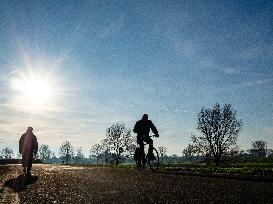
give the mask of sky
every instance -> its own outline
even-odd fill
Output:
[[[154,139],[155,146],[166,146],[169,154],[180,154],[190,141],[191,133],[197,134],[197,115],[203,107],[210,108],[216,103],[223,104],[230,103],[237,112],[237,117],[243,121],[243,129],[237,140],[242,149],[248,149],[254,140],[265,140],[271,149],[273,146],[273,1],[159,1],[127,1],[123,0],[101,1],[22,1],[0,0],[0,147],[10,146],[17,151],[19,138],[26,130],[28,126],[32,126],[40,144],[48,144],[57,154],[59,146],[68,139],[75,147],[82,147],[87,157],[90,147],[104,138],[106,129],[116,122],[123,122],[127,128],[132,129],[137,120],[146,112],[159,131],[160,137]]]

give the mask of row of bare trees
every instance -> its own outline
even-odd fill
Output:
[[[268,148],[267,146],[267,142],[262,140],[252,141],[250,149],[244,150],[239,147],[241,146],[236,145],[229,148],[229,150],[225,152],[222,157],[222,160],[237,161],[242,161],[247,160],[245,161],[261,160],[266,158],[272,160],[273,158],[273,149]],[[183,161],[188,161],[188,162],[205,160],[209,161],[207,157],[197,148],[192,144],[188,144],[185,149],[182,150]]]
[[[103,160],[103,162],[115,162],[115,164],[119,164],[122,159],[123,161],[126,157],[130,157],[133,155],[136,148],[136,139],[131,134],[131,130],[126,128],[124,123],[117,123],[114,124],[106,130],[106,137],[99,142],[101,143],[95,144],[91,147],[90,152],[89,158],[95,158],[97,163],[99,163],[99,160]],[[83,151],[82,153],[82,148],[78,148],[75,153],[74,147],[72,146],[70,142],[66,141],[62,145],[59,152],[60,156],[65,163],[70,163],[69,162],[73,157],[76,163],[84,158]]]
[[[249,157],[253,157],[260,158],[273,155],[273,150],[267,148],[267,143],[262,140],[253,141],[252,146],[249,150],[245,151],[241,150],[237,144],[238,137],[243,125],[242,120],[237,119],[237,113],[230,104],[225,104],[221,107],[218,103],[211,108],[202,108],[198,115],[197,129],[201,134],[197,136],[192,133],[191,139],[192,143],[187,146],[183,151],[183,156],[191,161],[193,157],[205,158],[206,161],[210,161],[218,166],[222,160],[229,158],[238,156]]]
[[[114,124],[106,130],[106,137],[97,144],[93,145],[90,150],[90,156],[91,158],[95,158],[97,163],[99,162],[99,159],[104,159],[104,162],[110,162],[114,161],[116,163],[114,164],[119,164],[121,160],[124,160],[125,158],[132,157],[136,148],[136,138],[131,135],[131,130],[126,128],[124,123],[118,123]]]
[[[115,161],[115,164],[119,164],[119,162],[127,157],[131,157],[133,155],[136,148],[136,138],[131,135],[131,130],[125,127],[124,123],[118,123],[114,124],[106,130],[106,137],[98,144],[93,145],[90,150],[89,158],[96,158],[98,164],[99,159],[102,158],[104,159],[104,162],[110,162]],[[73,159],[75,163],[80,162],[84,157],[84,155],[81,147],[75,149],[69,141],[65,141],[59,149],[59,153],[61,160],[62,158],[62,163],[69,163]],[[39,159],[44,162],[53,157],[57,157],[55,155],[48,145],[42,144],[39,148],[38,154],[34,158]],[[0,153],[0,159],[9,159],[13,158],[14,154],[13,150],[7,146],[6,148],[2,149]]]
[[[114,161],[116,165],[117,164],[121,163],[119,162],[127,158],[132,158],[134,153],[137,146],[136,139],[135,137],[131,135],[131,131],[125,127],[124,123],[116,123],[106,130],[106,138],[104,139],[98,144],[93,145],[90,150],[90,157],[91,157],[95,158],[97,163],[98,163],[100,159],[104,159],[104,162]],[[162,146],[158,148],[159,154],[161,158],[165,157],[167,152],[167,148]]]
[[[0,151],[0,159],[12,159],[14,156],[14,152],[11,148],[7,147],[6,147],[1,150]]]
[[[196,135],[192,134],[191,139],[192,143],[187,146],[183,151],[183,156],[186,158],[191,158],[194,156],[204,157],[218,166],[221,160],[228,155],[242,154],[242,152],[236,144],[243,125],[242,120],[237,119],[237,113],[230,104],[225,104],[221,107],[217,102],[212,108],[202,108],[197,117],[197,130],[202,134]],[[118,164],[127,158],[132,158],[137,145],[135,137],[131,135],[131,130],[125,127],[124,123],[117,123],[106,129],[106,137],[101,140],[98,144],[94,144],[91,148],[89,158],[95,159],[97,163],[102,162],[110,162]],[[65,141],[60,148],[59,153],[64,162],[67,163],[73,158],[77,163],[84,158],[82,148],[75,149],[70,142]],[[248,153],[260,157],[264,157],[267,155],[273,154],[273,150],[267,149],[267,142],[260,140],[252,142],[252,148],[248,150]],[[38,156],[42,161],[44,161],[54,156],[48,145],[40,145]],[[11,158],[14,152],[9,148],[5,148],[1,151],[0,158]],[[167,148],[162,146],[158,148],[161,160],[166,156]],[[171,158],[177,158],[176,154]]]
[[[59,150],[60,158],[62,159],[62,163],[66,163],[67,164],[69,163],[71,159],[74,159],[75,163],[79,163],[84,157],[84,155],[81,147],[75,149],[69,141],[65,141],[61,146]]]
[[[38,154],[35,157],[35,159],[42,159],[40,160],[45,161],[47,159],[48,159],[53,156],[53,152],[51,151],[50,150],[48,145],[46,145],[42,144],[39,148]],[[3,148],[0,152],[0,159],[11,159],[15,157],[15,155],[13,149],[9,148],[10,147],[7,147]],[[17,157],[19,158],[21,157],[19,153]]]

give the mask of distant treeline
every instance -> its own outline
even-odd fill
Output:
[[[259,140],[253,141],[249,150],[242,150],[237,144],[238,137],[242,129],[243,121],[237,118],[237,113],[229,103],[222,106],[216,103],[212,108],[202,108],[197,117],[197,128],[199,135],[191,134],[191,143],[186,146],[186,148],[181,151],[181,155],[168,155],[167,148],[163,146],[157,147],[160,158],[160,164],[164,163],[168,164],[186,162],[204,162],[218,166],[222,163],[233,162],[272,162],[273,154],[273,150],[267,147],[267,141]],[[34,159],[40,159],[42,163],[111,163],[115,164],[124,163],[134,163],[133,156],[137,146],[136,137],[131,134],[131,130],[126,128],[124,123],[117,123],[106,129],[106,136],[98,143],[90,147],[90,152],[87,158],[83,153],[82,148],[74,148],[70,141],[66,141],[59,147],[59,156],[57,157],[55,152],[52,151],[49,146],[44,144],[40,145],[38,153]],[[0,151],[0,159],[21,158],[21,155],[14,156],[14,152],[11,148],[7,147]]]
[[[49,146],[42,144],[39,148],[38,154],[35,157],[34,163],[44,163],[61,164],[66,163],[66,158],[69,157],[67,163],[74,164],[115,164],[116,162],[115,158],[116,156],[106,149],[98,151],[94,151],[94,147],[98,148],[97,145],[93,145],[90,150],[90,155],[87,157],[83,154],[81,148],[78,148],[74,153],[74,147],[70,143],[66,141],[60,148],[60,152],[65,146],[67,151],[70,155],[63,154],[58,157],[56,155],[53,151],[51,151]],[[267,142],[259,140],[252,142],[251,148],[247,150],[242,150],[237,146],[233,148],[222,157],[221,162],[224,163],[273,163],[273,150],[267,148]],[[194,152],[189,146],[183,150],[181,155],[167,155],[167,147],[158,147],[160,158],[160,164],[195,163],[210,163],[211,161],[206,155]],[[13,150],[7,147],[2,149],[0,153],[0,164],[18,164],[22,161],[19,159],[20,155],[16,158],[13,153]],[[133,155],[124,155],[119,157],[119,163],[134,163]]]

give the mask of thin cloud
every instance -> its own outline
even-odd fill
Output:
[[[218,89],[218,91],[229,91],[237,89],[247,88],[252,87],[260,86],[266,83],[271,82],[273,81],[273,79],[263,79],[265,80],[260,80],[252,81],[244,82],[236,84],[234,84]]]
[[[199,49],[196,46],[191,40],[186,40],[188,41],[175,41],[174,46],[177,53],[181,56],[185,58],[190,59],[195,58],[193,57],[197,55]]]
[[[210,55],[206,55],[202,54],[203,48],[201,47],[197,44],[190,40],[185,40],[187,41],[175,41],[174,46],[174,48],[178,54],[180,56],[198,65],[206,68],[219,69],[220,66],[216,63],[216,61],[214,57]]]
[[[204,66],[205,67],[212,68],[217,67],[217,65],[213,57],[206,56],[206,57],[201,58],[203,57],[201,57],[200,61],[200,65]]]
[[[249,60],[258,58],[260,55],[262,50],[257,47],[249,49],[246,50],[243,50],[239,55],[240,58],[242,59]]]
[[[236,75],[241,73],[239,70],[231,67],[227,67],[229,68],[223,68],[222,70],[225,74],[232,75]]]
[[[9,73],[8,72],[8,76],[11,76],[18,73],[18,72],[21,70],[17,69],[13,71]]]
[[[262,45],[261,45],[254,47],[243,50],[238,54],[239,59],[248,60],[254,60],[260,58],[272,58],[273,56],[273,48],[272,44],[264,44]]]
[[[273,127],[265,127],[263,128],[267,135],[268,134],[269,135],[273,135]]]
[[[100,37],[101,38],[103,39],[116,34],[124,25],[124,15],[122,15],[113,21],[111,21],[109,25],[101,32]]]
[[[0,103],[0,107],[1,106],[12,108],[18,111],[25,113],[30,113],[31,111],[31,114],[44,115],[45,113],[48,114],[48,112],[59,112],[68,111],[70,110],[65,110],[63,107],[59,106],[46,106],[39,108],[36,109],[38,110],[30,110],[29,107],[28,107],[21,105],[14,104],[10,103]]]
[[[11,107],[22,107],[22,106],[9,103],[0,103],[0,106]]]

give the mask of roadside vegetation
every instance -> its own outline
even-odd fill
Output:
[[[268,147],[266,141],[259,139],[252,142],[249,149],[241,149],[237,142],[239,136],[243,128],[243,124],[242,120],[237,118],[237,113],[230,104],[221,105],[216,103],[212,108],[202,108],[197,115],[197,130],[200,134],[193,134],[189,137],[191,142],[182,150],[180,155],[168,155],[168,151],[167,147],[163,146],[156,147],[158,151],[160,162],[159,171],[168,172],[183,172],[236,174],[257,175],[273,175],[273,150]],[[126,127],[124,123],[116,123],[106,129],[105,136],[99,143],[90,146],[90,153],[88,157],[84,155],[81,147],[75,148],[71,142],[66,141],[61,144],[57,155],[53,152],[49,146],[45,144],[40,145],[38,153],[34,159],[43,163],[78,165],[87,165],[120,168],[135,168],[134,153],[137,145],[135,136],[131,134],[131,130]],[[20,159],[21,155],[15,156],[14,151],[8,147],[6,147],[0,150],[0,161],[12,159],[16,158]],[[0,177],[5,169],[6,168],[0,167]]]

